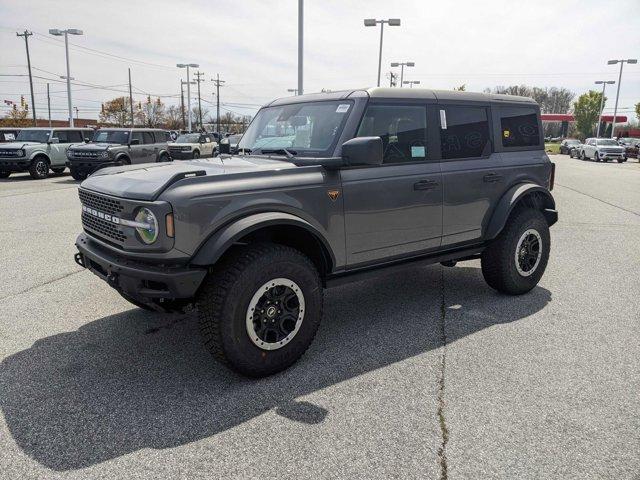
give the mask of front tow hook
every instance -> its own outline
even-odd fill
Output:
[[[117,288],[118,286],[118,275],[114,273],[110,273],[107,277],[106,282],[113,288]]]
[[[82,267],[82,268],[86,268],[85,262],[82,253],[78,252],[74,254],[74,259],[75,263]]]

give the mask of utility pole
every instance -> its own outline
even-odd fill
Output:
[[[198,108],[199,118],[200,128],[202,132],[204,130],[203,126],[202,113],[201,103],[200,82],[205,80],[200,80],[200,77],[205,74],[199,71],[198,71],[194,74],[196,77],[197,86],[198,100]]]
[[[47,83],[47,94],[48,114],[48,121],[50,129],[52,125],[51,118],[51,111],[50,92],[50,85],[51,84]]]
[[[31,102],[32,111],[34,126],[37,126],[36,113],[33,86],[31,66],[30,61],[30,57],[28,41],[28,37],[33,35],[33,33],[26,30],[22,34],[16,33],[17,37],[24,37],[27,57],[28,67],[28,73],[30,86]]]
[[[304,0],[298,0],[298,76],[297,95],[303,95],[303,47],[304,13]]]
[[[222,80],[220,80],[219,75],[220,74],[217,74],[215,79],[211,79],[216,87],[216,96],[217,104],[216,108],[217,122],[217,130],[219,134],[220,132],[220,93],[219,95],[220,90],[220,86],[226,82]]]
[[[130,105],[131,121],[131,125],[132,129],[135,125],[134,124],[134,114],[133,105],[132,92],[131,71],[129,67],[128,69],[129,90],[129,101]]]

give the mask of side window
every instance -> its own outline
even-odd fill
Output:
[[[360,125],[357,135],[358,137],[369,136],[380,136],[383,142],[384,163],[414,162],[426,160],[427,156],[426,148],[427,144],[426,135],[426,106],[374,105],[370,105],[367,109]]]
[[[88,139],[91,140],[93,136],[93,131],[91,130],[83,130],[82,133],[84,139]]]
[[[441,154],[443,159],[473,158],[489,155],[492,150],[487,109],[483,107],[461,106],[446,106],[440,108],[441,127],[440,132]]]
[[[142,132],[132,132],[131,139],[132,140],[138,140],[139,145],[144,143]]]
[[[68,131],[54,131],[52,136],[59,139],[59,143],[69,143],[69,140]]]
[[[505,147],[528,147],[540,145],[540,136],[538,116],[535,108],[525,107],[504,107],[499,109],[500,115],[502,138],[502,145]]]
[[[70,143],[79,143],[83,142],[83,138],[81,132],[79,131],[68,131],[68,139]]]
[[[163,136],[165,137],[164,140],[166,142],[170,142],[174,141],[174,139],[171,132],[164,132],[165,135]]]
[[[155,143],[155,141],[152,133],[150,132],[142,132],[143,136],[143,142],[141,143],[147,144],[151,144]]]

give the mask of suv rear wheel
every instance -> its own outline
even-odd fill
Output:
[[[322,317],[323,293],[319,275],[312,262],[304,255],[295,249],[278,244],[262,243],[241,248],[224,259],[207,278],[197,297],[197,304],[201,332],[205,343],[216,359],[242,374],[253,377],[262,377],[282,371],[298,360],[308,348],[314,338]]]
[[[503,293],[514,295],[524,294],[535,287],[545,271],[549,256],[550,248],[550,237],[548,224],[545,218],[539,210],[529,208],[518,210],[510,216],[506,226],[500,234],[483,252],[481,262],[482,272],[486,282],[493,288]]]
[[[37,179],[44,179],[48,177],[49,171],[49,164],[47,158],[43,156],[38,156],[32,160],[29,168],[29,172],[32,178]]]

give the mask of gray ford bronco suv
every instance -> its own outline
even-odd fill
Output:
[[[530,98],[432,90],[377,88],[287,97],[270,103],[258,112],[238,145],[239,155],[223,155],[214,159],[103,168],[79,186],[84,232],[77,237],[75,261],[100,277],[139,308],[170,311],[195,304],[204,341],[215,357],[242,374],[258,377],[284,370],[302,356],[314,338],[322,317],[324,288],[404,268],[439,263],[450,266],[461,260],[481,259],[483,277],[495,290],[512,295],[525,294],[538,283],[548,263],[550,248],[549,227],[558,220],[551,191],[555,168],[545,153],[538,105]]]
[[[67,158],[66,164],[70,169],[72,177],[77,180],[82,180],[95,171],[106,166],[170,161],[167,142],[171,140],[169,132],[157,129],[125,128],[101,128],[95,132],[90,142],[83,145],[76,145],[68,149],[66,154]]]

